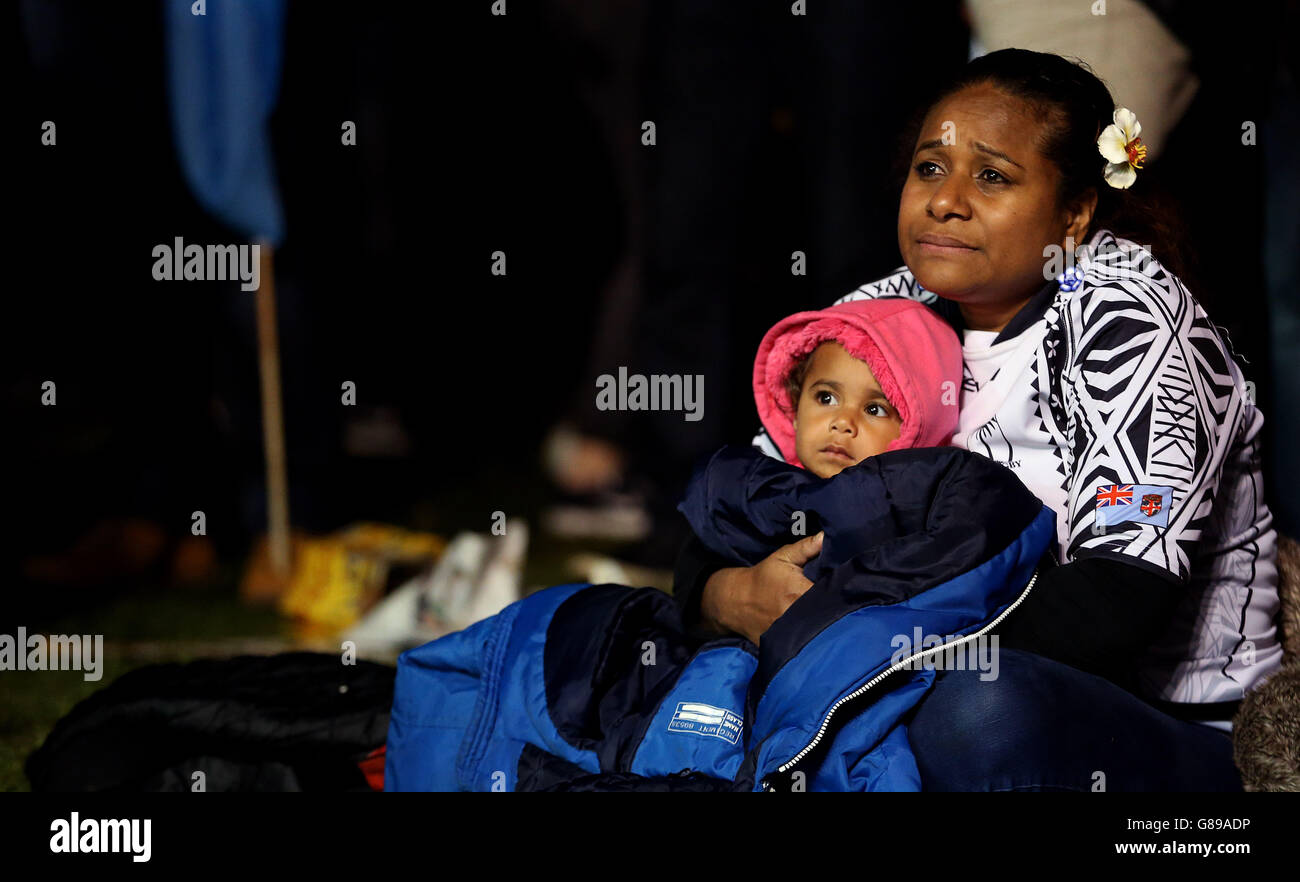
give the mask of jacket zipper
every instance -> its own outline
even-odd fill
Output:
[[[1035,585],[1039,574],[1036,568],[1022,594],[997,617],[979,630],[953,641],[928,648],[908,656],[874,677],[862,686],[840,699],[828,710],[814,738],[791,759],[763,779],[763,786],[766,792],[777,792],[770,782],[771,777],[789,771],[816,748],[826,733],[833,716],[841,706],[861,696],[894,673],[909,667],[914,661],[980,637],[998,625],[1023,602]]]

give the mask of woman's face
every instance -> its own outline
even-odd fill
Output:
[[[1038,151],[1041,124],[1024,103],[988,84],[966,88],[935,105],[924,120],[900,202],[898,225],[899,246],[906,264],[922,287],[960,304],[971,328],[973,315],[998,330],[1044,283],[1045,247],[1053,244],[1064,247],[1068,235],[1081,245],[1095,200],[1082,207],[1061,208],[1056,202],[1060,170]]]

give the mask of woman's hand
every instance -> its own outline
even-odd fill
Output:
[[[762,635],[812,584],[803,574],[802,567],[820,552],[824,534],[820,533],[782,547],[754,566],[721,569],[708,579],[702,594],[700,604],[703,620],[715,630],[736,632],[757,645]]]

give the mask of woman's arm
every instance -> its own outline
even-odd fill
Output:
[[[823,534],[819,533],[780,548],[753,567],[735,567],[712,553],[693,535],[679,555],[674,577],[674,593],[689,631],[700,638],[735,632],[758,644],[761,636],[812,583],[803,576],[802,567],[820,552]]]
[[[1102,677],[1123,686],[1130,685],[1141,654],[1164,633],[1186,588],[1172,575],[1111,558],[1089,557],[1056,567],[1041,574],[1030,595],[1006,621],[999,633],[999,646],[1027,650]]]
[[[1216,533],[1215,518],[1225,510],[1216,497],[1225,461],[1251,407],[1241,377],[1213,327],[1183,287],[1170,276],[1159,283],[1136,273],[1121,262],[1114,270],[1122,283],[1099,283],[1066,308],[1064,351],[1071,353],[1049,398],[1054,430],[1070,437],[1067,508],[1060,513],[1067,529],[1066,560],[1078,560],[1095,555],[1129,558],[1138,566],[1163,570],[1185,582],[1190,578],[1193,555],[1203,536]]]
[[[1027,650],[1123,685],[1132,677],[1138,657],[1166,629],[1185,588],[1175,577],[1111,558],[1092,557],[1055,567],[1041,574],[1033,591],[999,631],[999,646]],[[788,545],[755,567],[732,567],[692,536],[681,551],[674,576],[675,594],[689,630],[701,639],[735,631],[757,644],[762,633],[811,585],[802,575],[800,560],[810,559],[820,547],[819,536]]]
[[[1071,354],[1049,396],[1051,417],[1060,433],[1071,434],[1067,507],[1058,513],[1067,527],[1067,563],[1044,575],[1029,598],[1010,620],[1001,640],[1117,681],[1133,676],[1137,658],[1165,635],[1179,601],[1189,590],[1192,552],[1210,526],[1223,458],[1245,406],[1235,369],[1211,325],[1172,276],[1159,280],[1131,272],[1117,257],[1124,284],[1098,282],[1087,295],[1070,302],[1065,317],[1067,336],[1062,351]]]
[[[731,566],[728,562],[712,552],[692,533],[679,552],[674,571],[673,586],[673,595],[688,631],[701,639],[725,632],[714,620],[704,618],[702,608],[707,583],[714,574]],[[712,592],[715,598],[717,590],[716,585]]]

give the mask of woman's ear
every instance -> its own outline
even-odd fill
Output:
[[[1066,236],[1073,239],[1076,248],[1087,240],[1098,201],[1098,194],[1094,188],[1090,188],[1066,207]]]

